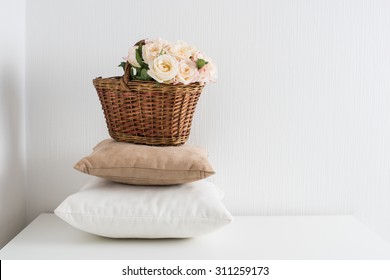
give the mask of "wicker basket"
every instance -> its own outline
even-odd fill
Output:
[[[198,83],[187,85],[179,84],[175,85],[165,84],[160,84],[154,81],[148,81],[130,80],[130,68],[127,64],[125,74],[121,77],[103,78],[99,77],[92,81],[97,91],[104,113],[109,133],[112,138],[118,141],[156,146],[177,146],[185,143],[189,137],[193,115],[202,90],[204,86]]]

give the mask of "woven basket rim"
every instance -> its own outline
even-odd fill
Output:
[[[177,88],[175,89],[182,88],[196,88],[200,87],[202,88],[206,85],[199,82],[191,83],[187,85],[181,83],[175,84],[160,83],[156,81],[151,81],[135,80],[131,80],[126,83],[129,85],[138,85],[144,87],[148,86],[152,86],[153,88],[157,87],[172,88]],[[112,77],[106,77],[108,78],[98,77],[94,79],[93,78],[93,83],[96,83],[108,81],[120,81],[122,77],[120,76],[114,76]]]

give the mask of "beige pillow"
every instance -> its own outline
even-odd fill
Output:
[[[110,138],[99,143],[93,150],[92,154],[80,160],[74,167],[76,169],[84,173],[108,179],[112,181],[129,184],[148,185],[165,185],[180,184],[199,180],[212,175],[215,173],[208,160],[206,151],[198,147],[190,145],[162,147],[158,147],[118,142]]]

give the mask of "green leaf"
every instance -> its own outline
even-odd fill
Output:
[[[147,73],[147,69],[142,69],[140,73],[141,80],[148,80],[149,75]]]
[[[198,59],[196,62],[198,69],[201,69],[204,65],[208,63],[208,62],[203,59]]]
[[[142,48],[143,48],[142,44],[139,44],[137,49],[136,52],[138,52],[139,55],[142,59]]]
[[[125,70],[126,62],[121,62],[118,66],[118,67],[122,67],[125,72]]]
[[[142,57],[142,53],[141,51],[141,55],[138,50],[142,47],[139,47],[136,52],[135,55],[136,53],[136,59],[140,66],[142,67],[143,63]]]
[[[140,46],[137,48],[135,55],[136,53],[136,59],[139,64],[142,67],[140,68],[144,68],[149,69],[147,64],[144,61],[142,57],[142,45],[138,45]]]

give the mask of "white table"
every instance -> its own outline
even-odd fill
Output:
[[[235,217],[235,222],[216,232],[200,237],[189,239],[165,239],[161,240],[133,239],[112,239],[95,236],[75,229],[58,218],[53,214],[42,214],[29,225],[0,251],[0,259],[141,259],[270,259],[390,259],[390,245],[352,216],[293,216]]]

